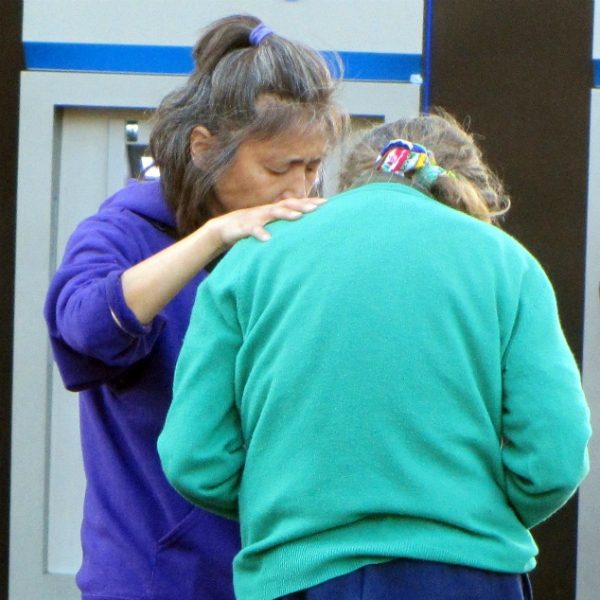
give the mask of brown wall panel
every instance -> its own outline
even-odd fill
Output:
[[[23,66],[23,56],[21,39],[22,21],[22,0],[6,0],[1,4],[0,37],[0,163],[2,170],[0,181],[0,285],[2,290],[0,294],[0,517],[0,598],[8,597],[8,548],[9,514],[10,446],[13,319],[14,263],[17,156],[19,73]]]
[[[442,106],[463,122],[471,122],[471,130],[484,136],[480,143],[488,161],[504,179],[514,202],[503,228],[522,242],[540,260],[555,286],[564,329],[575,355],[581,360],[583,322],[583,297],[590,89],[593,85],[592,52],[592,0],[519,1],[515,0],[435,0],[431,3],[430,106]],[[572,600],[575,595],[577,501],[573,501],[533,532],[540,548],[539,565],[532,575],[535,597],[544,600]]]

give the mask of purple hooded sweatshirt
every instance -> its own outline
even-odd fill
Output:
[[[199,283],[207,276],[203,270],[147,325],[141,325],[124,301],[120,276],[124,271],[173,243],[173,239],[160,226],[174,227],[174,219],[165,202],[158,182],[133,182],[104,203],[97,214],[83,221],[69,240],[63,261],[52,281],[44,308],[54,356],[67,389],[80,392],[80,420],[83,457],[87,483],[82,528],[83,562],[76,579],[84,600],[233,600],[231,563],[240,546],[238,524],[194,507],[171,488],[163,474],[155,446],[171,401],[173,373]]]

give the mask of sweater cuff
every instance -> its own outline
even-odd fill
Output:
[[[160,329],[164,323],[164,318],[158,315],[148,324],[144,324],[140,323],[136,316],[126,303],[124,296],[122,285],[121,276],[123,271],[112,271],[106,278],[106,290],[108,305],[114,319],[119,326],[124,332],[133,337],[142,337],[148,335],[157,325]]]

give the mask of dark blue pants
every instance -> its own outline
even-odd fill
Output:
[[[345,575],[324,582],[309,589],[284,596],[280,600],[533,600],[527,575],[499,573],[443,563],[405,559],[397,559],[388,562],[367,566]]]

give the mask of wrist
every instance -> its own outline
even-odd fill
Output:
[[[230,248],[230,244],[225,241],[222,234],[222,228],[220,225],[220,217],[216,217],[206,222],[198,231],[198,233],[202,233],[202,236],[210,249],[211,248],[213,255],[211,259],[221,254]]]

